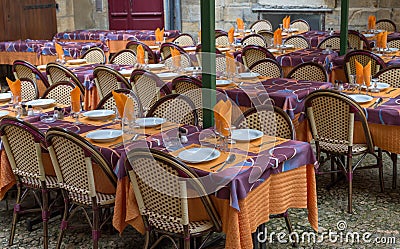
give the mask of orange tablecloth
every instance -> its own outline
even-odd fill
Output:
[[[239,249],[237,248],[252,248],[252,238],[251,234],[256,231],[257,227],[261,224],[268,221],[270,214],[277,214],[285,212],[289,208],[308,208],[308,219],[314,230],[318,231],[318,216],[316,186],[314,170],[314,165],[307,165],[282,173],[271,175],[263,184],[252,190],[246,198],[239,201],[240,212],[230,206],[229,200],[213,198],[214,203],[222,220],[223,227],[223,231],[226,235],[226,243],[225,248]],[[118,202],[115,203],[113,223],[114,227],[121,233],[128,224],[143,234],[145,230],[129,180],[126,176],[118,182],[117,191],[117,198]],[[192,210],[198,207],[196,200],[192,200],[189,204],[190,216],[190,220],[197,220],[206,217],[204,210]]]

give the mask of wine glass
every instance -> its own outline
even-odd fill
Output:
[[[356,90],[357,86],[356,81],[356,75],[354,74],[350,74],[349,77],[349,90],[353,91]]]
[[[378,78],[373,77],[371,80],[373,84],[372,83],[373,87],[370,91],[372,92],[370,93],[376,93],[380,92],[380,91],[377,86],[377,84],[379,80]]]
[[[82,124],[83,123],[79,121],[79,118],[81,110],[81,102],[79,101],[74,102],[76,101],[72,102],[71,103],[71,109],[72,117],[76,119],[75,120],[73,124],[78,125]]]

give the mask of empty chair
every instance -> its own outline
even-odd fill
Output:
[[[106,63],[106,56],[104,52],[101,48],[97,47],[93,47],[89,49],[81,56],[81,59],[85,59],[87,63],[91,63],[104,64]]]
[[[136,55],[135,52],[129,49],[124,49],[116,53],[112,56],[110,60],[110,64],[127,65],[135,65],[137,61]]]
[[[150,47],[144,43],[139,41],[129,41],[126,45],[126,49],[128,49],[133,50],[136,55],[137,51],[137,47],[141,44],[145,52],[147,52],[147,56],[148,56],[149,63],[157,63],[156,55],[154,53]]]
[[[228,35],[225,33],[220,33],[222,34],[217,34],[215,38],[215,45],[218,46],[224,47],[229,46],[230,46],[229,39],[228,40]]]
[[[26,61],[20,60],[15,60],[13,63],[12,70],[14,75],[16,79],[27,78],[31,79],[38,87],[41,90],[43,90],[50,86],[50,85],[47,78],[39,71],[37,67]],[[37,80],[39,79],[40,81]]]
[[[400,38],[394,38],[387,42],[387,47],[390,48],[396,48],[400,49]]]
[[[398,65],[394,66],[392,66],[385,68],[381,70],[375,74],[374,78],[378,78],[380,83],[381,82],[387,83],[389,84],[393,87],[399,88],[400,86],[400,66]]]
[[[192,63],[190,58],[188,54],[186,53],[182,54],[180,54],[180,67],[182,68],[186,68],[192,66]],[[174,60],[171,56],[164,61],[164,63],[167,68],[172,68],[170,69],[176,70]]]
[[[173,43],[180,46],[195,46],[196,44],[195,40],[194,39],[191,35],[186,33],[182,33],[173,39],[172,42]]]
[[[135,93],[131,90],[129,89],[117,89],[113,91],[117,93],[122,93],[124,94],[133,101],[134,105],[134,109],[135,111],[136,117],[142,117],[143,115],[143,110],[139,99]],[[116,110],[116,103],[114,98],[112,92],[109,92],[105,97],[101,99],[95,109],[97,110],[101,109],[110,110]]]
[[[244,37],[241,42],[243,46],[251,45],[255,45],[263,47],[266,47],[266,42],[264,38],[260,35],[258,34],[251,34]]]
[[[181,53],[179,54],[186,54],[186,51],[184,49],[177,45],[172,43],[166,42],[167,43],[163,43],[160,48],[161,58],[163,60],[165,60],[171,57],[171,49],[175,49]]]
[[[332,35],[334,36],[330,36],[321,41],[318,45],[317,48],[325,49],[328,46],[330,46],[332,50],[333,49],[340,50],[340,36],[338,35]]]
[[[356,60],[364,66],[370,61],[371,61],[371,75],[377,74],[376,73],[380,70],[386,68],[386,65],[382,59],[376,55],[369,51],[361,50],[356,50],[350,52],[346,54],[344,59],[345,67],[344,66],[345,74],[348,81],[349,79],[349,75],[353,74],[355,75],[356,74],[355,63]]]
[[[343,172],[348,181],[348,212],[352,214],[352,183],[355,170],[374,167],[379,169],[379,179],[382,192],[384,189],[382,162],[382,152],[380,148],[376,154],[364,111],[353,99],[343,94],[329,90],[317,90],[308,95],[305,101],[305,106],[316,148],[316,152],[320,167],[319,172],[323,174],[322,167],[326,161],[331,160],[331,173]],[[359,128],[365,137],[365,143],[353,143],[354,127],[355,119],[360,124]],[[372,155],[378,162],[374,165],[361,167],[361,161],[367,154]],[[326,159],[322,158],[320,153],[327,153]],[[353,157],[360,156],[357,160],[353,163]]]
[[[211,199],[205,190],[206,188],[201,181],[198,180],[199,176],[189,167],[175,157],[155,149],[137,148],[130,151],[127,155],[128,160],[132,168],[128,172],[138,205],[138,208],[143,219],[146,230],[144,248],[160,248],[159,244],[163,239],[167,239],[174,244],[174,248],[176,248],[175,239],[179,239],[183,248],[189,248],[192,241],[194,244],[195,248],[203,248],[212,233],[221,231],[221,221]],[[192,212],[188,206],[188,192],[192,197],[195,193],[199,201],[197,205],[206,212],[206,219],[197,221],[193,221],[189,217]],[[157,236],[154,243],[150,245],[150,239],[153,235]]]
[[[47,98],[50,99],[54,99],[58,104],[65,105],[69,106],[71,102],[70,93],[76,86],[73,83],[69,81],[61,81],[51,85],[44,93],[41,98],[43,99]],[[81,91],[81,99],[83,99],[83,94]]]
[[[275,56],[269,51],[264,47],[263,47],[252,45],[243,48],[242,53],[242,58],[244,66],[248,67],[249,68],[256,62],[265,59],[269,58],[275,60],[276,60]]]
[[[31,79],[27,78],[20,78],[21,86],[21,100],[19,101],[28,101],[36,99],[39,97],[39,94],[37,86]]]
[[[328,81],[328,77],[327,73],[325,69],[322,65],[315,62],[307,62],[298,65],[294,68],[288,73],[287,78],[290,78],[298,80],[306,80],[311,81],[326,82]]]
[[[260,75],[272,78],[282,78],[283,76],[283,72],[282,68],[278,62],[274,60],[270,59],[263,59],[261,60],[256,62],[250,67],[250,71],[259,73]]]
[[[250,29],[257,33],[258,31],[263,30],[271,31],[272,29],[272,24],[267,20],[259,20],[257,21],[256,21],[250,25]]]
[[[298,20],[293,20],[290,25],[291,28],[294,28],[299,30],[300,31],[310,31],[310,26],[308,22],[302,19],[296,19]]]
[[[109,67],[105,66],[98,66],[94,69],[93,74],[94,78],[98,95],[101,100],[103,98],[108,94],[112,92],[110,91],[121,88],[131,89],[131,86],[127,79],[121,74],[117,71]]]
[[[272,31],[265,30],[261,30],[256,33],[260,35],[265,38],[264,39],[266,43],[266,47],[270,47],[274,45],[273,43],[273,39],[274,35]]]
[[[284,45],[293,45],[295,49],[296,48],[299,48],[304,49],[309,48],[311,47],[309,42],[305,37],[298,35],[293,35],[295,36],[291,36],[284,41]]]
[[[78,211],[82,211],[91,228],[93,248],[97,249],[102,227],[112,218],[112,209],[114,205],[117,182],[117,178],[113,171],[113,167],[95,147],[82,137],[70,131],[56,127],[48,129],[46,136],[46,140],[50,154],[62,192],[64,199],[64,213],[62,219],[59,236],[57,242],[57,248],[61,247],[63,237],[67,229],[71,227],[71,220]],[[78,220],[78,224],[82,222],[82,220]]]
[[[392,32],[397,32],[397,28],[395,23],[391,20],[387,19],[381,19],[377,21],[376,22],[376,29],[380,30],[384,30]]]
[[[72,83],[80,88],[81,92],[84,92],[84,87],[83,85],[72,71],[65,67],[59,64],[55,63],[48,63],[46,69],[46,73],[48,77],[50,85],[63,81],[71,81]]]
[[[8,246],[12,246],[14,238],[16,226],[20,215],[25,213],[36,212],[42,216],[43,232],[43,237],[42,239],[44,248],[48,248],[48,221],[50,217],[51,207],[54,207],[54,197],[50,198],[49,192],[58,188],[58,184],[53,167],[48,157],[44,158],[47,152],[45,138],[43,134],[39,130],[28,123],[14,118],[5,118],[1,120],[0,131],[2,145],[5,150],[13,172],[14,176],[16,180],[17,192]],[[25,198],[30,195],[38,201],[40,206],[39,208],[29,208],[23,205]]]
[[[148,111],[160,97],[160,89],[164,89],[164,93],[168,94],[169,93],[166,89],[165,84],[158,76],[151,72],[139,69],[132,71],[130,82],[133,90],[138,97],[142,106],[144,113]]]
[[[357,31],[353,30],[349,30],[348,33],[348,39],[349,47],[353,49],[364,50],[362,49],[369,50],[370,50],[370,46],[369,42],[364,35]]]
[[[172,122],[179,124],[195,125],[196,127],[198,124],[198,115],[194,104],[187,96],[179,94],[170,94],[165,96],[157,101],[151,108],[146,115],[146,117],[154,117],[165,118],[167,121]]]

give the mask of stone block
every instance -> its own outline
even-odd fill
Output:
[[[94,22],[93,15],[93,11],[95,11],[95,7],[92,1],[88,0],[74,0],[74,5],[73,3],[74,9],[75,25],[76,29],[92,29],[96,27]]]
[[[400,8],[400,1],[398,0],[380,0],[379,3],[379,7],[382,8]]]
[[[57,32],[63,32],[76,30],[74,22],[74,18],[73,16],[69,16],[67,17],[62,17],[57,19]]]
[[[378,0],[364,0],[362,1],[349,1],[349,7],[352,8],[376,8],[378,5]]]

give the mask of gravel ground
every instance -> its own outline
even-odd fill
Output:
[[[347,186],[345,182],[340,183],[329,190],[325,189],[330,180],[330,175],[317,175],[317,184],[319,215],[319,234],[316,233],[318,243],[308,239],[307,233],[313,233],[307,219],[307,211],[302,209],[290,209],[290,216],[295,231],[299,236],[298,248],[400,248],[400,225],[399,221],[400,215],[400,187],[396,190],[391,189],[392,177],[392,165],[389,157],[385,155],[384,160],[385,193],[380,193],[377,169],[358,171],[354,177],[353,204],[354,213],[349,215],[346,211],[347,207]],[[20,224],[17,228],[13,247],[8,247],[8,239],[11,226],[12,213],[11,209],[12,199],[9,195],[9,210],[7,210],[5,201],[0,202],[0,248],[41,248],[42,241],[40,228],[30,232],[26,230],[25,217],[21,218]],[[100,248],[143,248],[143,237],[132,228],[127,228],[122,235],[110,232],[104,232],[100,240]],[[84,230],[69,231],[63,239],[63,248],[91,248],[91,240],[89,228]],[[272,232],[283,234],[287,232],[283,219],[273,219],[265,225],[268,233],[267,248],[291,248],[291,243],[281,243],[276,236],[270,236]],[[50,248],[55,248],[60,220],[60,216],[52,219],[49,225],[50,243]],[[218,245],[208,248],[223,248],[224,240],[220,239]],[[173,248],[166,243],[159,248]],[[356,236],[352,240],[350,235],[360,235],[358,243]],[[366,160],[373,163],[372,156]],[[287,236],[280,235],[287,240]],[[376,243],[379,241],[388,243]]]

